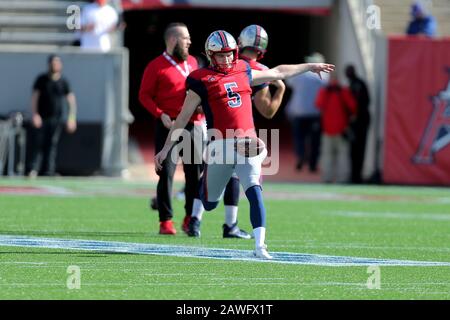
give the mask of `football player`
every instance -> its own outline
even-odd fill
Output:
[[[205,43],[205,50],[210,66],[193,71],[187,78],[187,85],[188,91],[181,111],[171,129],[163,148],[155,157],[155,170],[160,170],[174,143],[181,135],[183,129],[198,106],[202,105],[206,118],[210,139],[205,167],[201,181],[200,194],[203,205],[208,212],[216,208],[232,175],[236,174],[250,204],[250,218],[255,239],[255,256],[262,259],[272,259],[265,244],[266,222],[266,215],[260,183],[261,165],[267,153],[263,142],[257,138],[253,119],[251,97],[252,91],[250,87],[268,82],[285,79],[309,71],[316,73],[321,77],[320,72],[331,72],[335,69],[333,64],[318,63],[287,65],[280,65],[274,68],[262,71],[250,69],[249,64],[238,58],[238,46],[232,35],[225,31],[219,30],[210,34]]]
[[[238,39],[239,53],[239,58],[247,62],[252,70],[267,70],[269,68],[259,62],[264,56],[267,50],[268,42],[268,35],[264,28],[258,25],[250,25],[242,30]],[[237,219],[240,188],[238,178],[233,175],[226,187],[224,194],[225,216],[225,222],[223,225],[223,238],[235,238],[250,239],[251,235],[239,228]],[[271,83],[276,87],[273,97],[269,89],[269,83],[266,83],[252,87],[252,92],[254,105],[258,112],[268,119],[272,118],[278,110],[281,104],[285,90],[285,86],[283,80],[277,80]],[[189,230],[188,235],[194,237],[200,237],[200,227],[203,211],[198,211],[199,215],[193,214],[189,224]]]

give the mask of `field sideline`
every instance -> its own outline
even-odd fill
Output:
[[[0,299],[256,299],[450,299],[450,190],[443,188],[415,188],[411,187],[304,185],[264,183],[264,190],[268,221],[267,244],[279,261],[264,263],[251,259],[253,241],[229,239],[222,239],[223,207],[205,215],[200,239],[189,238],[180,231],[180,223],[184,214],[183,203],[174,199],[178,234],[174,237],[158,236],[157,213],[148,209],[148,198],[154,193],[155,183],[123,181],[103,178],[61,179],[51,180],[39,179],[31,181],[19,179],[1,179],[0,184]],[[68,289],[68,266],[76,266],[81,271],[80,289]],[[247,231],[251,230],[246,199],[241,199],[239,225]],[[374,277],[369,266],[378,266],[380,289],[368,289],[368,277]],[[8,245],[11,238],[32,241],[36,248],[20,242],[17,246]],[[411,265],[386,266],[382,261],[413,261]],[[350,264],[358,258],[368,258],[374,263]],[[441,265],[423,266],[417,262],[434,262]],[[286,257],[294,259],[297,263],[282,263]],[[346,262],[338,266],[328,262],[337,260]],[[67,239],[71,239],[74,246],[68,250]],[[59,247],[48,244],[57,240]],[[117,251],[112,250],[111,242],[115,243]]]

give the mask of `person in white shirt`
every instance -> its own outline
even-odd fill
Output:
[[[95,0],[94,2],[83,7],[81,14],[81,33],[80,44],[82,48],[95,50],[99,50],[103,52],[108,52],[111,48],[111,42],[110,33],[116,29],[119,19],[118,14],[112,6],[108,4],[108,0]]]
[[[307,73],[305,73],[285,80],[287,84],[292,90],[292,95],[286,107],[286,114],[292,125],[293,136],[297,160],[296,169],[300,171],[307,160],[310,172],[316,172],[319,158],[321,131],[320,112],[315,105],[315,101],[318,91],[328,83],[328,76],[326,73],[322,79]],[[316,52],[310,56],[306,57],[305,61],[308,63],[323,63],[325,59],[322,54]]]

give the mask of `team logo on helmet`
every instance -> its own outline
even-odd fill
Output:
[[[447,87],[435,96],[431,97],[433,108],[429,121],[422,138],[418,149],[412,160],[414,163],[421,164],[433,164],[435,154],[450,144],[450,79],[447,85]],[[450,76],[450,67],[448,69],[449,74]]]
[[[264,28],[258,25],[250,25],[242,30],[238,39],[239,47],[241,51],[248,48],[254,50],[258,53],[258,60],[262,58],[266,52],[268,43],[268,37],[267,33]]]
[[[238,52],[238,47],[236,42],[232,35],[227,32],[222,30],[218,30],[210,34],[205,43],[205,52],[208,59],[211,65],[216,69],[223,72],[227,72],[231,70],[234,66],[237,60]],[[217,59],[215,58],[215,54],[220,53],[225,53],[228,52],[233,52],[233,57],[232,62],[228,63],[218,63]]]

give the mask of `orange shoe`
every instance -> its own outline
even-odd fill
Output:
[[[189,223],[191,219],[191,216],[185,216],[183,222],[182,226],[182,230],[187,234],[189,233]]]
[[[176,234],[176,230],[173,225],[173,221],[169,220],[165,221],[160,222],[160,229],[159,234],[174,235]]]

